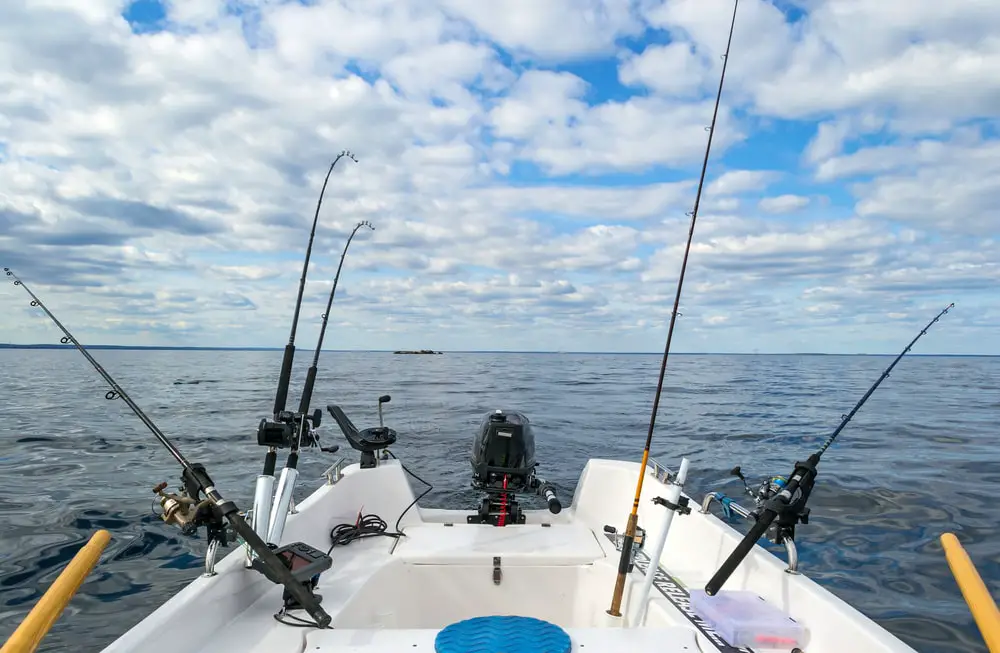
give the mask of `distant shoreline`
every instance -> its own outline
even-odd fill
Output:
[[[108,345],[83,345],[89,350],[158,351],[259,351],[276,352],[284,350],[278,347],[230,347]],[[586,351],[539,351],[517,350],[441,350],[434,353],[473,354],[511,354],[558,355],[662,356],[662,352],[608,352]],[[731,352],[670,352],[675,356],[817,356],[886,357],[899,355],[897,353],[871,354],[859,353],[849,354],[806,352],[765,353]],[[0,343],[0,349],[21,350],[42,350],[75,349],[73,344],[8,344]],[[908,357],[943,357],[966,358],[996,357],[1000,356],[996,354],[934,354],[910,352]],[[356,349],[352,350],[324,349],[323,352],[350,353],[384,353],[393,354],[399,351],[391,349],[379,350]]]

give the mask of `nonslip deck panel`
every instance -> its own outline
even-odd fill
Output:
[[[625,653],[629,651],[649,650],[659,653],[697,653],[699,650],[694,629],[683,627],[620,629],[616,628],[564,628],[570,639],[572,653]],[[371,653],[375,652],[396,653],[435,653],[435,642],[439,629],[385,629],[363,630],[334,629],[330,630],[313,630],[307,635],[305,650],[310,653]]]

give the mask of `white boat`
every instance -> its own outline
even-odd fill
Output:
[[[419,506],[400,460],[364,454],[367,464],[343,460],[328,471],[326,481],[288,515],[280,544],[301,542],[332,555],[332,566],[321,574],[316,588],[333,629],[306,627],[291,618],[312,621],[304,611],[294,609],[281,616],[283,588],[248,566],[248,552],[238,547],[193,582],[105,649],[105,653],[217,652],[424,651],[612,651],[645,650],[669,653],[750,650],[796,650],[811,653],[901,653],[913,650],[851,606],[760,546],[756,546],[709,605],[737,597],[729,619],[710,623],[697,593],[744,536],[693,500],[689,514],[674,513],[648,598],[642,592],[653,545],[672,511],[653,501],[656,496],[676,499],[679,487],[663,466],[648,464],[639,507],[639,528],[645,531],[626,582],[619,618],[608,613],[621,555],[615,543],[632,501],[641,465],[629,461],[591,459],[583,470],[570,506],[554,514],[551,509],[522,510],[513,495],[499,508],[494,494],[491,515],[512,520],[501,526],[481,522],[483,507],[456,511]],[[385,533],[402,532],[399,537],[383,534],[332,547],[331,531],[356,525],[360,510],[369,522],[381,518]],[[532,640],[542,631],[555,633],[548,648],[488,647],[489,633],[501,633],[508,627]],[[471,638],[465,647],[440,647],[449,635]],[[751,609],[745,598],[771,608],[771,616]],[[730,627],[740,630],[737,644],[754,643],[745,649],[733,645]],[[484,420],[483,430],[500,421]]]
[[[784,651],[794,653],[901,653],[914,651],[863,614],[799,572],[793,536],[821,454],[870,394],[870,390],[819,452],[787,478],[770,478],[751,496],[756,503],[750,510],[715,492],[693,502],[682,491],[689,464],[682,458],[676,474],[648,458],[653,418],[641,463],[591,458],[583,470],[569,506],[563,509],[549,484],[535,475],[534,437],[526,417],[515,411],[490,412],[473,438],[470,477],[485,496],[478,507],[453,511],[420,506],[403,463],[387,453],[398,435],[382,424],[383,395],[378,404],[380,426],[359,432],[337,406],[327,407],[361,461],[332,465],[323,484],[297,506],[292,502],[299,448],[317,445],[322,412],[308,413],[323,336],[340,273],[339,266],[298,412],[285,411],[295,332],[312,242],[311,234],[272,420],[262,420],[257,441],[268,448],[252,511],[243,516],[222,496],[203,469],[190,463],[26,285],[33,303],[46,313],[111,386],[107,399],[122,398],[184,468],[183,490],[175,495],[158,486],[164,521],[188,530],[204,526],[209,539],[205,573],[104,649],[107,653],[318,653],[325,652],[544,653]],[[81,551],[5,645],[2,653],[32,652],[95,563],[110,534],[103,530]],[[970,562],[949,558],[963,592],[979,592],[969,602],[980,626],[1000,643],[1000,616]],[[754,522],[746,536],[709,511],[717,498],[722,507]],[[769,536],[787,548],[784,561],[756,543],[773,521]],[[525,494],[545,496],[547,509],[521,509]],[[234,538],[232,528],[243,542],[216,564],[218,548]],[[273,474],[278,449],[292,450],[279,480]],[[703,168],[689,235],[693,234],[704,176]],[[683,277],[682,269],[670,329],[672,335]],[[360,222],[347,240],[340,266],[356,231],[369,223]]]

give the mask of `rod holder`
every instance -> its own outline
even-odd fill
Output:
[[[642,587],[636,599],[636,605],[629,624],[633,627],[639,626],[643,618],[643,614],[647,607],[654,578],[659,567],[659,563],[672,522],[677,509],[668,507],[665,515],[663,524],[657,536],[653,550],[649,555],[650,560],[647,568]],[[670,482],[664,500],[674,506],[678,506],[690,464],[687,458],[683,458],[676,477]]]
[[[286,466],[282,471],[278,484],[277,494],[271,511],[266,542],[270,545],[279,545],[281,540],[289,511],[295,482],[298,475],[298,469]]]
[[[251,525],[255,532],[263,539],[267,538],[273,498],[274,494],[274,487],[276,479],[273,475],[259,475],[256,480],[256,484]]]
[[[733,501],[723,493],[717,492],[710,492],[704,498],[702,503],[701,514],[708,514],[710,511],[710,505],[714,499],[724,506],[724,510],[729,510],[739,515],[745,519],[751,519],[750,515],[750,511],[741,505]]]
[[[731,499],[721,492],[709,492],[703,499],[700,512],[704,514],[710,513],[710,507],[713,501],[718,501],[725,511],[730,511],[749,521],[755,521],[751,511]],[[786,551],[787,559],[786,573],[793,575],[799,575],[798,568],[799,561],[796,544],[791,537],[784,537],[782,542]]]

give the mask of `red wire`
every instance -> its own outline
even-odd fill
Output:
[[[501,512],[498,519],[498,526],[505,526],[505,517],[506,509],[507,495],[506,491],[501,494]],[[503,489],[506,490],[508,486],[508,481],[509,475],[505,475],[503,482]]]

